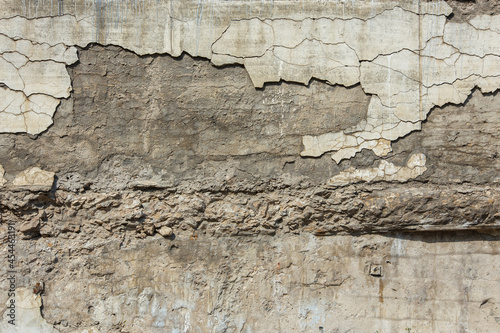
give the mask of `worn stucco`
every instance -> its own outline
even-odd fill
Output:
[[[30,307],[19,310],[29,312],[18,323],[24,330],[2,332],[30,332],[27,327],[38,329],[32,332],[50,332],[45,321],[56,323],[57,332],[282,332],[408,332],[495,332],[499,326],[500,312],[497,293],[500,271],[498,256],[498,238],[480,234],[437,233],[425,234],[351,237],[347,236],[320,238],[311,235],[256,238],[252,239],[232,238],[177,237],[174,241],[158,236],[137,242],[113,236],[106,241],[98,240],[74,240],[71,246],[65,242],[43,239],[36,243],[41,262],[28,273],[33,280],[24,280],[31,287],[39,276],[46,280],[43,311],[44,319],[40,315],[40,296],[32,294],[31,290],[21,290],[19,294]]]
[[[0,332],[369,332],[500,332],[499,288],[500,164],[500,4],[494,1],[342,0],[313,1],[261,0],[222,1],[214,0],[0,0],[0,257],[8,256],[8,235],[15,233],[17,325],[8,324],[9,312],[0,306]],[[3,263],[0,267],[0,305],[9,304],[10,273]]]

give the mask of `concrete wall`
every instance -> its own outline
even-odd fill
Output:
[[[499,329],[498,290],[498,239],[500,196],[500,114],[500,5],[489,1],[213,1],[24,1],[0,0],[0,223],[2,250],[6,257],[12,228],[16,236],[17,327],[8,324],[7,309],[0,331],[121,332],[260,332],[265,331],[350,332],[491,332]],[[0,304],[9,304],[9,268],[1,268]]]

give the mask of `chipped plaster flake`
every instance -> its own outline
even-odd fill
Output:
[[[468,23],[449,22],[445,25],[444,36],[444,42],[456,48],[461,52],[467,54],[482,57],[488,54],[500,54],[500,43],[498,42],[500,38],[500,33],[492,29],[490,30],[480,30]],[[500,29],[498,26],[496,29]]]
[[[23,107],[26,112],[31,111],[36,114],[45,115],[52,117],[58,104],[60,103],[60,100],[48,95],[42,94],[34,94],[28,97],[28,101],[26,101],[24,107]]]
[[[424,167],[426,163],[426,157],[424,154],[420,153],[421,154],[415,154],[411,155],[407,162],[407,167],[413,169],[417,167]]]
[[[15,48],[17,52],[22,54],[28,58],[32,61],[36,61],[51,60],[57,62],[64,63],[70,65],[78,61],[77,51],[75,47],[68,47],[63,44],[58,44],[51,46],[46,43],[40,44],[34,43],[28,40],[23,39],[15,41]]]
[[[92,36],[94,32],[94,27],[92,23],[87,20],[77,20],[74,16],[68,15],[50,17],[42,17],[34,19],[30,19],[20,16],[15,16],[10,18],[0,19],[0,33],[11,38],[20,38],[35,43],[41,44],[46,43],[53,46],[57,44],[85,46],[93,40]]]
[[[420,130],[421,128],[421,123],[419,122],[415,123],[409,122],[400,121],[395,127],[391,127],[387,129],[384,129],[381,133],[382,138],[383,138],[389,141],[393,141],[413,131]],[[381,156],[384,156],[388,154],[385,154]]]
[[[305,148],[301,153],[301,156],[317,157],[322,155],[326,151],[336,150],[342,148],[346,139],[346,137],[343,132],[337,132],[335,133],[327,133],[322,135],[316,136],[303,136],[303,144]]]
[[[376,144],[372,149],[375,154],[376,155],[380,157],[385,156],[390,152],[392,151],[391,144],[392,143],[388,140],[384,139],[375,140]]]
[[[0,133],[21,133],[25,132],[31,134],[37,134],[47,129],[53,122],[52,117],[60,100],[48,95],[40,94],[34,94],[28,97],[23,92],[15,91],[5,88],[0,88]]]
[[[301,156],[316,157],[321,156],[326,151],[336,151],[331,157],[335,162],[339,163],[341,160],[353,157],[358,152],[364,149],[372,149],[377,156],[386,156],[391,150],[390,141],[384,139],[372,140],[368,140],[352,135],[345,135],[344,132],[338,132],[334,133],[328,133],[318,136],[304,136],[303,139],[304,151],[301,152]]]
[[[484,78],[480,77],[477,81],[478,88],[479,86],[482,92],[483,93],[492,93],[497,90],[500,85],[500,77],[488,77]]]
[[[359,152],[364,149],[369,149],[373,151],[376,155],[381,157],[387,155],[392,149],[389,141],[384,139],[377,140],[372,140],[364,141],[360,144],[355,146],[342,148],[337,151],[330,156],[336,163],[340,163],[343,159],[347,159],[351,158],[355,156],[357,152]]]
[[[428,57],[430,59],[439,59],[443,60],[449,58],[454,54],[458,52],[458,50],[450,45],[445,44],[442,37],[434,37],[429,40],[425,45],[423,49],[421,50],[420,55],[424,57]]]
[[[27,112],[23,114],[26,127],[26,132],[30,134],[35,134],[43,132],[46,129],[53,123],[51,116],[44,114],[38,114],[34,112]]]
[[[21,54],[17,52],[6,52],[1,55],[3,59],[10,63],[15,67],[18,69],[23,66],[28,62],[28,58],[22,54]]]
[[[436,85],[424,90],[426,92],[423,96],[423,109],[429,111],[434,106],[441,106],[447,103],[460,104],[464,103],[475,87],[479,87],[483,93],[490,93],[496,91],[500,85],[500,75],[482,77],[479,75],[471,75],[461,80],[455,80],[452,84],[446,83],[440,85]],[[493,74],[496,71],[492,70]]]
[[[352,183],[361,182],[384,181],[395,181],[404,182],[422,175],[427,169],[425,166],[426,162],[426,158],[424,154],[419,153],[411,155],[407,162],[406,166],[397,166],[392,163],[382,160],[377,167],[364,169],[356,169],[352,167],[344,171],[333,177],[328,181],[328,185],[335,186],[344,186]]]
[[[285,63],[274,57],[272,51],[268,51],[261,57],[253,57],[244,59],[244,66],[248,73],[255,87],[262,87],[267,82],[279,82],[280,78],[279,73],[279,69],[280,65],[276,67],[269,67],[268,63],[276,60],[281,66]]]
[[[447,83],[437,86],[433,86],[427,89],[427,93],[424,99],[426,108],[430,108],[434,106],[442,106],[448,103],[459,104],[463,103],[466,99],[468,95],[466,92],[462,93],[452,84]],[[470,89],[473,89],[473,85],[469,85]]]
[[[312,77],[326,80],[332,84],[341,84],[347,86],[351,86],[359,82],[359,61],[355,51],[344,42],[341,35],[344,28],[345,21],[323,19],[318,23],[309,19],[302,22],[286,20],[266,20],[253,19],[233,22],[212,47],[213,54],[212,59],[218,65],[223,65],[225,60],[231,63],[239,62],[233,58],[245,58],[250,61],[243,61],[255,85],[260,88],[265,82],[277,82],[282,79],[307,84]],[[325,29],[332,32],[326,41],[317,39]],[[260,73],[266,76],[263,78],[257,78]]]
[[[27,96],[38,93],[44,94],[58,98],[68,98],[71,90],[71,80],[64,64],[52,61],[38,61],[36,62],[28,62],[26,65],[19,69],[19,74],[24,83],[23,91]]]
[[[231,64],[244,64],[245,59],[234,57],[229,55],[219,54],[213,54],[212,57],[211,62],[216,66],[221,66]]]
[[[52,325],[48,324],[42,316],[40,310],[42,303],[40,295],[34,294],[32,290],[25,288],[16,288],[16,303],[15,325],[9,324],[8,321],[12,319],[8,317],[9,311],[5,311],[3,320],[0,324],[0,332],[5,333],[55,333],[59,332]],[[5,305],[8,306],[10,302],[10,298]]]
[[[419,50],[419,17],[417,14],[404,10],[398,6],[393,9],[386,11],[372,19],[365,21],[359,20],[345,21],[344,36],[346,43],[356,51],[360,60],[371,60],[382,54],[387,54],[397,52],[404,49],[415,50]]]
[[[0,79],[8,88],[0,87],[0,132],[15,133],[26,132],[32,134],[38,134],[47,129],[52,123],[52,117],[61,98],[65,98],[69,96],[71,89],[71,81],[65,65],[72,64],[78,60],[76,48],[59,44],[52,46],[45,44],[37,44],[25,39],[13,40],[1,35],[0,40],[7,42],[2,45],[3,52],[0,56],[0,71],[2,75]]]
[[[12,183],[15,186],[37,186],[50,187],[53,185],[55,173],[42,170],[38,167],[32,167],[19,173],[15,178]]]
[[[0,82],[3,83],[13,90],[23,90],[24,86],[24,83],[18,72],[17,68],[11,63],[2,57],[0,57],[0,73],[3,73],[0,77]]]

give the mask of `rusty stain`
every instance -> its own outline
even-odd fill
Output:
[[[382,279],[379,279],[379,301],[380,303],[384,303],[384,298],[383,293],[384,287]]]
[[[325,230],[323,229],[318,229],[314,230],[314,235],[317,236],[325,236],[329,233]]]
[[[33,289],[33,293],[36,294],[41,294],[42,290],[43,292],[43,287],[38,281],[35,285],[35,287]]]

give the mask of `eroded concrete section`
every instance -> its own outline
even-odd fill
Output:
[[[178,59],[167,56],[140,56],[117,47],[93,46],[79,51],[81,61],[70,69],[74,90],[72,99],[63,101],[55,116],[56,122],[49,130],[35,140],[23,135],[3,134],[0,138],[0,162],[6,171],[5,178],[10,181],[21,171],[34,166],[57,173],[57,188],[79,191],[90,186],[95,189],[122,189],[136,186],[193,189],[220,189],[224,188],[261,190],[270,186],[307,184],[320,185],[347,168],[366,169],[380,164],[379,157],[366,149],[354,159],[344,160],[338,166],[326,155],[319,158],[300,158],[301,138],[310,133],[339,132],[346,127],[353,127],[367,118],[366,110],[372,98],[366,96],[359,85],[349,88],[328,85],[313,80],[308,86],[288,83],[271,84],[260,90],[254,89],[244,69],[238,66],[219,69],[211,66],[209,62],[187,56]],[[384,159],[395,165],[404,166],[411,154],[422,153],[427,156],[426,171],[418,180],[442,183],[478,182],[482,184],[498,181],[500,166],[496,157],[500,154],[498,105],[500,98],[499,94],[483,94],[477,90],[464,106],[448,105],[434,109],[422,130],[399,140],[395,145],[384,139],[372,140],[374,152],[393,151]],[[335,145],[338,134],[331,134],[330,147]]]
[[[288,178],[287,182],[297,183],[304,177],[317,184],[323,182],[340,170],[327,156],[319,159],[305,159],[300,157],[301,137],[306,134],[341,130],[345,126],[353,126],[365,117],[370,97],[366,96],[359,85],[349,88],[328,85],[314,80],[307,86],[291,83],[271,84],[264,89],[255,90],[244,68],[238,66],[221,69],[213,67],[208,61],[190,57],[150,56],[140,57],[129,51],[116,47],[93,46],[79,51],[81,61],[70,69],[74,90],[72,99],[63,100],[55,116],[55,124],[35,140],[25,135],[4,134],[0,136],[0,162],[7,172],[6,176],[10,181],[21,171],[36,165],[44,170],[56,172],[58,179],[57,186],[64,188],[69,184],[74,190],[87,183],[104,189],[128,187],[132,184],[173,186],[189,178],[192,185],[202,182],[211,187],[235,182],[248,177],[250,187],[267,184],[265,179]]]

